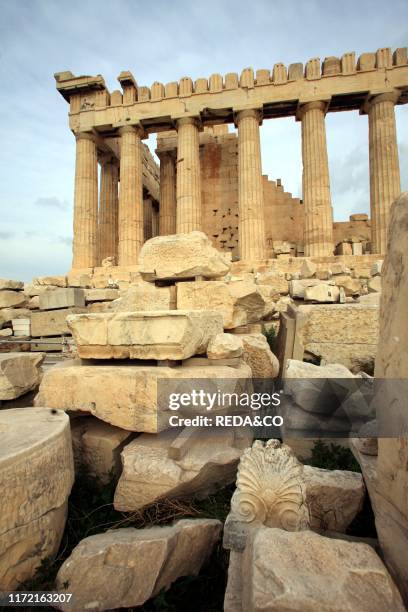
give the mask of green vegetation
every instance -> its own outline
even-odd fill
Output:
[[[359,464],[350,450],[339,445],[332,443],[329,445],[319,440],[313,446],[311,459],[304,462],[315,467],[332,470],[348,470],[356,472],[362,472]]]
[[[273,353],[276,349],[276,345],[277,337],[275,328],[271,326],[268,330],[264,326],[262,332],[264,334],[266,338],[270,348]]]

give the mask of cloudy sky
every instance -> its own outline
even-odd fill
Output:
[[[140,85],[177,80],[183,76],[206,77],[213,73],[241,72],[244,67],[271,69],[274,63],[305,62],[312,57],[339,56],[348,51],[360,53],[388,46],[394,48],[408,45],[408,4],[406,0],[341,0],[184,0],[0,0],[0,112],[1,134],[0,193],[0,276],[27,280],[37,275],[64,273],[70,268],[75,144],[67,125],[67,104],[56,91],[53,73],[69,69],[75,74],[103,74],[109,90],[118,89],[117,76],[121,70],[131,70]],[[356,112],[328,114],[327,132],[335,220],[345,220],[352,212],[369,212],[367,119]],[[261,130],[263,170],[271,178],[281,178],[286,190],[301,196],[300,125],[292,118],[265,122]],[[408,107],[398,107],[396,113],[403,189],[408,189]]]

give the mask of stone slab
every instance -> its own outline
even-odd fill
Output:
[[[133,359],[182,360],[197,354],[205,353],[210,339],[222,331],[222,319],[220,313],[207,311],[186,311],[177,310],[173,311],[132,312],[72,315],[68,319],[68,325],[71,330],[81,358],[102,359],[118,359],[129,358]]]
[[[49,310],[73,307],[85,307],[85,294],[82,289],[70,287],[71,288],[61,288],[50,291],[46,291],[40,294],[39,304],[41,310]]]
[[[62,308],[54,310],[42,310],[31,313],[31,334],[33,338],[58,336],[61,335],[72,334],[67,323],[67,317],[70,315],[77,314],[85,312],[85,308]]]
[[[24,353],[15,352],[6,353],[0,354],[0,400],[6,400],[15,399],[23,395],[38,386],[40,382],[41,374],[40,367],[45,357],[44,353],[35,355]]]

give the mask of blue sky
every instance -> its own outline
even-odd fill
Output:
[[[224,0],[195,2],[182,0],[80,0],[0,0],[0,114],[1,136],[0,195],[0,276],[28,280],[37,275],[64,273],[70,268],[75,144],[67,125],[67,104],[56,91],[53,73],[69,69],[75,74],[102,74],[110,90],[118,89],[117,76],[122,70],[130,69],[140,85],[177,80],[184,76],[207,77],[214,73],[240,72],[246,66],[271,69],[274,63],[305,62],[312,57],[339,56],[348,51],[360,53],[387,46],[394,48],[408,45],[408,3],[404,0],[383,1],[327,0]],[[369,212],[368,172],[368,119],[355,112],[328,114],[326,121],[333,205],[336,220],[345,220],[352,212]],[[263,172],[273,179],[281,178],[286,190],[301,196],[300,125],[292,118],[265,122],[261,128]],[[403,190],[408,188],[408,107],[399,106],[396,111]]]

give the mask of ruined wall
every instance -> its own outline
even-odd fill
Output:
[[[371,241],[371,223],[367,214],[354,214],[350,216],[349,221],[345,222],[333,222],[333,237],[335,246],[343,242],[363,242],[363,253],[369,248]]]

